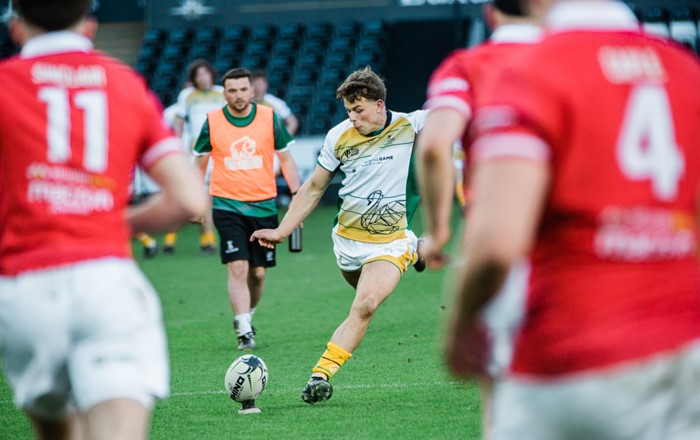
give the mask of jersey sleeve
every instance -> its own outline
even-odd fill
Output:
[[[471,118],[474,105],[470,90],[470,86],[465,63],[469,63],[467,50],[458,50],[449,55],[432,74],[428,84],[427,95],[427,100],[423,108],[430,109],[447,108],[454,109],[467,119]]]
[[[283,151],[289,148],[289,146],[295,142],[293,136],[289,133],[281,119],[276,113],[273,113],[274,136],[275,142],[275,151]]]
[[[208,118],[204,123],[198,137],[193,150],[195,155],[205,155],[211,153],[212,149],[210,140],[210,136]]]
[[[337,140],[337,136],[335,133],[335,129],[332,129],[326,136],[317,161],[318,165],[333,173],[340,167],[340,162],[335,153],[335,145]]]
[[[190,87],[183,90],[179,93],[175,106],[176,106],[175,112],[175,116],[185,119],[187,115],[187,98],[192,92],[194,88]]]
[[[292,114],[291,110],[285,101],[273,95],[265,94],[264,100],[270,104],[277,115],[284,120],[288,118]]]
[[[560,88],[556,82],[533,71],[514,67],[503,71],[498,82],[499,87],[491,89],[477,112],[472,129],[473,142],[470,159],[475,162],[508,157],[548,163],[552,155],[552,148],[556,143],[557,133],[567,133],[565,119],[569,105],[566,104],[567,94],[553,91]]]
[[[416,132],[419,132],[425,125],[426,120],[429,113],[429,110],[418,110],[409,114],[409,118]]]
[[[140,162],[142,167],[147,170],[151,168],[156,162],[166,155],[174,153],[181,153],[182,149],[182,144],[180,139],[176,137],[169,126],[163,121],[162,114],[162,108],[157,98],[154,93],[146,89],[145,92],[148,98],[143,100],[142,115],[141,123],[144,125],[143,133],[142,152]]]

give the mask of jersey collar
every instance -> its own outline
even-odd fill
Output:
[[[42,34],[34,37],[25,43],[20,53],[21,58],[30,58],[58,53],[75,52],[85,52],[90,51],[93,47],[92,42],[87,38],[74,32],[66,31],[58,31]]]
[[[574,0],[558,2],[550,11],[544,20],[548,30],[554,32],[577,30],[591,30],[606,31],[615,30],[620,31],[639,30],[639,24],[634,14],[630,8],[621,2],[608,0],[598,1],[579,1]]]
[[[542,31],[540,27],[532,24],[505,24],[498,27],[491,35],[490,40],[495,43],[533,43],[539,41],[542,37]]]

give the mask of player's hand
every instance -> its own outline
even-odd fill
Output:
[[[443,252],[443,248],[447,241],[448,235],[445,238],[439,239],[433,236],[427,236],[423,238],[420,248],[420,256],[425,259],[427,266],[432,270],[440,269],[442,267],[448,262],[448,257]]]
[[[447,339],[445,347],[445,358],[448,368],[452,375],[462,379],[467,379],[479,375],[486,375],[488,366],[488,356],[489,350],[488,339],[486,334],[484,328],[473,322],[470,323],[460,322],[451,325],[447,335]]]
[[[284,237],[279,233],[277,229],[263,229],[255,231],[251,236],[250,239],[251,242],[257,240],[260,245],[267,248],[274,249],[275,245],[280,243],[284,241]]]

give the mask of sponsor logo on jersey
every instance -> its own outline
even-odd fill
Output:
[[[231,155],[224,159],[224,164],[227,169],[232,170],[242,170],[261,169],[263,166],[263,159],[262,155],[256,154],[257,150],[257,145],[255,141],[247,136],[244,137],[232,142],[229,148]]]
[[[341,154],[341,158],[340,159],[341,161],[345,161],[359,154],[359,148],[355,147],[352,147],[347,149]]]

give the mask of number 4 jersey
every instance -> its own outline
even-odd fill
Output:
[[[515,348],[513,370],[520,374],[555,375],[607,366],[669,350],[700,337],[700,275],[697,258],[696,208],[700,181],[700,71],[697,59],[688,51],[668,41],[642,34],[629,8],[615,2],[602,2],[581,12],[579,4],[564,2],[551,12],[548,24],[552,34],[530,52],[527,62],[504,73],[501,82],[477,114],[474,127],[477,134],[472,153],[476,163],[503,157],[517,157],[546,164],[552,173],[549,191],[531,258],[532,263],[525,321]]]
[[[162,123],[160,106],[141,78],[129,68],[93,50],[89,40],[68,31],[36,37],[27,43],[19,56],[0,63],[0,218],[0,275],[13,275],[26,271],[108,256],[128,257],[130,233],[125,217],[132,171],[138,162],[147,169],[163,156],[180,150],[179,142]]]

